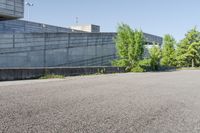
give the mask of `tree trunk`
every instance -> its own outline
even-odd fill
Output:
[[[194,59],[192,59],[192,67],[194,67]]]

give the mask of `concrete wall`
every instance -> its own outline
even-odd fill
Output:
[[[19,67],[48,67],[71,66],[106,66],[111,64],[111,60],[115,59],[115,54],[116,52],[114,43],[112,38],[117,34],[113,33],[18,33],[14,34],[8,33],[0,34],[0,67],[4,68]]]
[[[4,20],[13,19],[22,18],[24,15],[24,0],[0,0],[0,20]]]
[[[53,33],[62,32],[70,32],[68,33],[75,32],[82,32],[84,31],[73,30],[68,28],[55,26],[46,24],[33,22],[21,20],[9,20],[7,21],[0,21],[0,33],[30,33],[37,32],[41,33],[48,32],[55,32]]]
[[[154,42],[160,44],[158,45],[162,45],[163,38],[159,36],[153,35],[146,33],[144,33],[145,40],[147,45],[153,45]]]

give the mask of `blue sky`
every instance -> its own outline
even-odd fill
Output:
[[[32,21],[45,23],[55,25],[67,27],[67,26],[74,25],[76,21],[76,17],[79,17],[79,24],[96,24],[101,26],[101,30],[107,32],[112,32],[116,31],[117,24],[122,22],[128,24],[133,28],[141,28],[145,32],[153,34],[162,36],[168,33],[172,35],[178,40],[182,39],[187,31],[195,26],[200,27],[200,10],[199,6],[200,4],[200,0],[25,0],[34,3],[34,7],[29,7],[30,15],[29,21]],[[24,11],[26,11],[24,19],[28,19],[27,6]]]

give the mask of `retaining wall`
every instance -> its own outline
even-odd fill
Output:
[[[125,68],[111,67],[76,67],[78,68],[72,67],[74,68],[20,68],[4,69],[0,69],[0,81],[18,80],[33,79],[39,78],[45,75],[50,74],[60,75],[69,76],[87,75],[88,74],[102,73],[106,74],[111,73],[120,73],[125,72]]]

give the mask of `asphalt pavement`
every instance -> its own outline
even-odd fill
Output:
[[[0,133],[200,133],[200,71],[194,70],[189,71],[181,71],[158,73],[134,73],[120,74],[98,75],[72,77],[68,77],[65,79],[41,80],[18,81],[8,82],[0,82]]]

